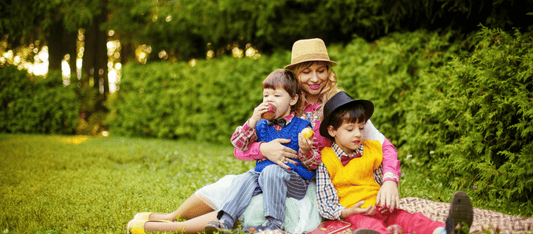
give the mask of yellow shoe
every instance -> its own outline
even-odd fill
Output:
[[[134,220],[149,220],[149,218],[152,213],[153,212],[141,212],[143,213],[138,213],[134,216]]]
[[[127,228],[127,233],[130,234],[145,234],[144,227],[144,226],[147,221],[148,220],[139,220],[133,219],[128,223]]]
[[[139,220],[133,219],[128,223],[127,228],[127,233],[136,234],[145,234],[144,226],[148,220]],[[150,222],[160,222],[171,223],[171,221],[165,220],[150,220]]]

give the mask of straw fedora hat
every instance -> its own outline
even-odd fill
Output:
[[[291,64],[285,66],[285,69],[288,69],[293,66],[300,63],[311,61],[320,61],[329,62],[333,66],[337,65],[336,62],[331,60],[328,54],[326,46],[323,40],[319,38],[314,38],[312,39],[305,39],[299,40],[294,43],[292,48],[291,59]]]
[[[373,115],[374,110],[374,106],[372,102],[368,100],[358,99],[357,100],[353,98],[344,91],[340,91],[328,100],[324,107],[324,118],[321,123],[319,131],[320,135],[326,137],[331,137],[327,129],[330,124],[330,120],[334,112],[338,109],[347,105],[356,103],[361,104],[365,112],[365,118],[368,119]]]

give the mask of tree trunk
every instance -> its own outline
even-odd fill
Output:
[[[136,58],[135,55],[135,49],[131,43],[127,42],[122,42],[121,40],[121,52],[120,61],[123,67],[127,62],[133,61],[134,63]]]
[[[98,79],[99,89],[103,96],[104,100],[109,92],[108,69],[107,62],[108,64],[107,46],[108,38],[106,30],[98,30],[97,37],[97,42],[95,58],[96,58],[95,63],[95,86]],[[107,18],[107,11],[104,5],[101,15],[99,15],[96,19],[99,25],[105,23]]]
[[[83,80],[90,81],[92,78],[92,86],[98,94],[95,101],[94,112],[103,111],[107,111],[103,104],[109,91],[108,70],[107,64],[108,60],[107,51],[107,38],[108,38],[106,30],[100,30],[100,26],[106,22],[107,18],[107,10],[105,7],[105,1],[102,1],[102,12],[94,18],[93,23],[85,32],[85,47],[82,70],[83,70]]]
[[[82,85],[89,85],[90,81],[94,74],[95,58],[96,54],[97,32],[98,27],[96,19],[89,28],[85,30],[84,51],[82,66]],[[94,83],[93,86],[94,88]]]
[[[61,63],[63,58],[65,54],[64,48],[62,44],[63,34],[64,28],[61,21],[59,20],[51,25],[47,37],[47,41],[49,57],[48,59],[49,63],[48,72],[57,71],[61,71]]]

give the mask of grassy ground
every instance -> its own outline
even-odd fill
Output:
[[[240,174],[253,166],[253,162],[240,162],[233,157],[231,145],[212,145],[198,142],[110,137],[19,135],[10,135],[2,134],[0,138],[0,227],[0,233],[124,233],[127,222],[138,212],[146,211],[163,212],[172,212],[189,196],[205,184],[213,182],[227,174]],[[441,184],[436,184],[419,172],[404,169],[400,188],[402,197],[413,196],[448,202],[454,192]],[[515,215],[532,214],[531,206],[473,199],[474,206]]]

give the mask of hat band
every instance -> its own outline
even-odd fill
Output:
[[[291,62],[293,64],[309,61],[317,60],[324,61],[331,61],[328,55],[323,53],[311,53],[313,54],[308,54],[302,55],[292,59]]]

